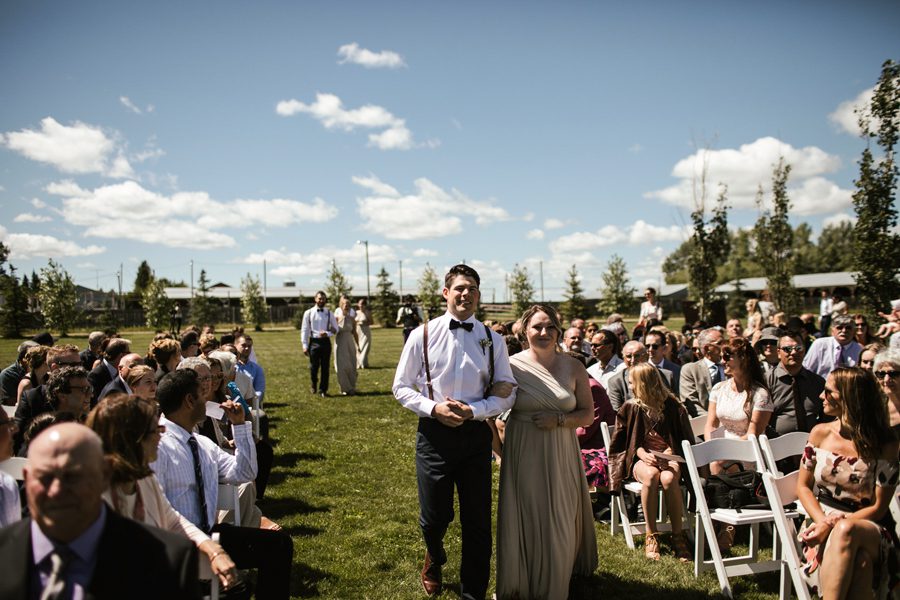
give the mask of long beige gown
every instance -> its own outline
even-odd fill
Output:
[[[588,488],[582,464],[575,430],[571,428],[538,429],[531,421],[533,413],[541,411],[570,412],[577,406],[574,394],[556,380],[550,372],[521,353],[512,357],[510,361],[518,386],[516,401],[507,424],[500,480],[497,543],[497,597],[501,600],[513,598],[554,600],[568,598],[570,578],[573,574],[588,575],[598,567],[597,548]]]
[[[353,312],[342,319],[343,311],[339,308],[335,310],[335,315],[339,328],[335,337],[334,364],[339,386],[342,393],[349,394],[355,392],[357,380],[357,348],[354,333],[356,324]]]
[[[355,319],[358,342],[357,361],[357,368],[362,369],[369,368],[369,357],[371,338],[371,331],[368,312],[361,310],[357,310]]]

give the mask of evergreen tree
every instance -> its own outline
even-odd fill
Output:
[[[442,288],[442,283],[433,267],[427,262],[418,281],[417,297],[420,305],[425,312],[426,318],[430,318],[430,314],[437,310],[440,307],[442,300],[441,292]]]
[[[190,305],[190,317],[192,322],[200,326],[207,325],[214,325],[218,319],[218,309],[213,300],[209,295],[209,281],[206,274],[205,269],[201,269],[194,296]]]
[[[853,269],[855,246],[854,225],[849,222],[843,222],[836,225],[825,226],[819,236],[817,247],[817,272],[848,271]]]
[[[155,279],[152,271],[147,261],[143,260],[138,267],[134,283],[133,292],[139,297],[141,297],[152,281]]]
[[[696,298],[700,318],[706,321],[710,316],[711,304],[714,299],[719,267],[725,262],[730,250],[730,240],[727,221],[727,187],[722,185],[710,219],[706,221],[705,194],[705,183],[697,202],[691,217],[694,227],[687,264],[691,297]]]
[[[20,285],[15,266],[7,263],[9,249],[0,241],[0,295],[4,299],[0,307],[0,332],[5,337],[20,337],[23,330],[26,326],[28,316],[28,300],[27,289],[24,285]],[[23,279],[26,286],[28,280],[26,275]]]
[[[150,281],[144,288],[141,298],[141,305],[144,311],[147,326],[156,331],[166,330],[170,322],[170,318],[172,307],[172,303],[168,298],[165,291],[165,282],[151,277]]]
[[[383,265],[377,276],[376,293],[372,300],[372,309],[373,317],[376,321],[381,323],[384,327],[391,328],[395,326],[395,319],[400,300],[399,294],[394,289],[388,273]]]
[[[519,317],[534,303],[534,288],[526,267],[516,264],[509,276],[509,288],[512,299],[512,307],[514,316]]]
[[[772,210],[763,209],[763,195],[761,187],[757,195],[757,204],[762,212],[754,227],[754,236],[756,244],[755,259],[763,268],[767,278],[767,286],[772,300],[779,310],[794,315],[799,307],[798,294],[793,285],[794,267],[793,230],[788,221],[791,204],[786,188],[791,166],[785,163],[782,156],[774,169],[772,183],[773,203]]]
[[[50,259],[47,266],[41,269],[41,280],[40,299],[43,315],[46,325],[49,329],[58,331],[61,337],[67,335],[77,316],[77,296],[75,284],[66,270]]]
[[[242,293],[241,302],[241,314],[244,323],[253,324],[255,331],[262,331],[262,324],[268,320],[268,312],[265,300],[262,295],[261,286],[258,276],[252,276],[248,273],[246,277],[241,279],[241,289]]]
[[[602,274],[603,285],[601,292],[601,299],[597,305],[597,309],[600,314],[609,314],[615,312],[627,313],[634,309],[636,289],[630,286],[625,262],[618,254],[613,254],[608,263],[606,271]]]
[[[576,318],[586,318],[588,309],[584,293],[576,267],[574,263],[568,272],[568,278],[566,282],[566,289],[563,294],[565,300],[559,307],[560,311],[566,319],[570,320]]]
[[[39,295],[41,287],[40,279],[37,273],[33,270],[31,275],[30,294],[30,308],[35,311],[40,309],[40,302]]]
[[[900,236],[897,232],[898,214],[895,202],[898,174],[895,152],[900,126],[900,64],[887,60],[882,67],[882,72],[873,94],[870,108],[871,120],[865,116],[865,111],[858,110],[860,127],[867,142],[871,145],[873,140],[880,147],[881,155],[876,157],[869,146],[864,150],[860,162],[860,177],[855,181],[856,189],[853,199],[857,220],[854,230],[855,241],[854,266],[856,271],[857,293],[867,313],[873,315],[885,310],[892,299],[900,296],[900,285],[896,279],[900,268]]]
[[[328,300],[333,306],[337,306],[341,295],[351,296],[352,290],[352,286],[343,272],[336,264],[333,259],[328,275],[328,279],[324,290],[328,298]]]

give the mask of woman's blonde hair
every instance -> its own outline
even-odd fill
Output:
[[[647,362],[643,362],[635,365],[629,369],[632,383],[634,399],[641,407],[661,411],[667,398],[674,396],[664,382],[661,374],[655,366]]]

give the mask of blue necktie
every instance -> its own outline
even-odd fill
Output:
[[[195,479],[198,490],[199,504],[201,513],[199,527],[204,533],[209,533],[210,529],[208,514],[208,509],[205,496],[205,490],[199,453],[198,441],[192,434],[188,440],[188,444],[191,450],[193,460]]]

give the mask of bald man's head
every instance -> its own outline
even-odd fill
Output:
[[[45,534],[55,541],[67,543],[78,537],[99,517],[102,504],[101,494],[109,485],[109,470],[103,455],[102,442],[94,432],[85,426],[74,423],[64,423],[50,427],[34,439],[29,446],[28,463],[25,469],[25,489],[32,518]]]

